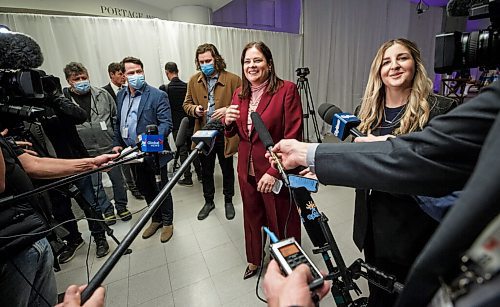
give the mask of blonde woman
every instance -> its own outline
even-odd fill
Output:
[[[417,46],[409,40],[400,38],[385,42],[379,49],[372,63],[367,85],[361,104],[356,110],[361,121],[358,129],[367,134],[367,137],[357,138],[354,142],[381,141],[403,134],[420,130],[435,116],[445,113],[457,105],[455,101],[432,93],[432,82],[429,78],[425,69]],[[361,190],[356,190],[354,229],[353,239],[360,250],[364,250],[366,262],[389,274],[395,275],[400,282],[404,282],[411,265],[434,231],[438,224],[435,220],[424,212],[413,197],[409,195],[399,195],[370,190]],[[370,284],[369,306],[393,306],[396,297]]]

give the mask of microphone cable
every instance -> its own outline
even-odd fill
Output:
[[[262,226],[261,229],[261,240],[262,244],[261,255],[261,260],[259,269],[259,273],[257,277],[257,280],[255,290],[256,295],[259,300],[267,304],[267,301],[260,296],[259,293],[259,285],[262,274],[264,264],[264,260],[266,253],[265,254],[266,238],[266,234],[265,230],[266,226]]]

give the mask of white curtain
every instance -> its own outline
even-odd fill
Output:
[[[125,56],[135,56],[143,61],[147,83],[156,87],[167,82],[163,67],[167,61],[177,62],[180,72],[180,78],[185,81],[196,71],[194,62],[196,46],[208,42],[215,44],[226,61],[228,71],[241,75],[240,55],[244,45],[251,41],[263,41],[271,48],[279,77],[294,81],[294,68],[299,66],[301,51],[301,36],[298,35],[193,24],[155,19],[145,19],[61,16],[0,13],[0,24],[6,24],[14,31],[25,33],[33,37],[41,47],[45,60],[41,68],[48,73],[60,77],[63,88],[67,85],[63,72],[64,65],[72,61],[81,62],[88,69],[91,83],[96,86],[103,86],[109,82],[107,67],[109,63],[121,61]]]
[[[442,8],[433,7],[422,15],[417,15],[415,5],[408,0],[304,0],[304,66],[310,67],[311,73],[309,81],[314,102],[316,107],[325,102],[334,104],[346,112],[352,112],[359,103],[364,91],[368,77],[369,69],[376,52],[382,43],[390,39],[401,37],[407,38],[416,42],[423,56],[424,63],[429,73],[433,79],[434,43],[434,38],[441,30]],[[318,117],[320,130],[326,131],[330,128]]]

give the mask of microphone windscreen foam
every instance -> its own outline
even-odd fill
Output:
[[[333,120],[334,115],[338,113],[342,113],[342,110],[336,106],[332,104],[326,103],[322,103],[318,108],[318,113],[321,118],[328,124],[331,125]]]
[[[14,69],[12,70],[22,69],[37,68],[43,64],[43,55],[40,47],[34,39],[27,35],[21,33],[11,32],[0,32],[0,69]]]
[[[265,148],[273,147],[274,143],[270,134],[268,130],[264,124],[261,117],[260,116],[257,112],[252,112],[251,115],[252,122],[258,134],[259,138],[264,145]]]

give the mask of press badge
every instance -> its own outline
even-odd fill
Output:
[[[122,139],[123,138],[128,138],[128,127],[122,127],[121,132]]]
[[[107,131],[107,126],[105,121],[102,121],[100,122],[101,130],[106,131]]]

